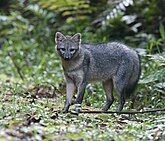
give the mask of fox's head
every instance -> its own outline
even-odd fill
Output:
[[[60,56],[65,60],[69,60],[73,58],[75,56],[79,49],[81,44],[81,34],[79,33],[77,33],[73,36],[65,36],[61,33],[60,32],[56,32],[55,38],[56,46],[57,51]]]

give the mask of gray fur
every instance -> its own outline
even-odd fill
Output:
[[[114,100],[112,93],[114,87],[119,95],[120,99],[118,110],[116,110],[120,112],[123,108],[126,98],[130,96],[134,89],[139,79],[140,73],[140,60],[138,54],[134,50],[129,48],[125,45],[117,42],[112,42],[105,44],[81,44],[81,37],[80,33],[75,34],[73,37],[69,36],[65,36],[61,33],[57,32],[55,38],[57,46],[56,48],[61,58],[65,76],[67,84],[73,84],[77,90],[77,94],[76,103],[81,105],[84,94],[85,89],[87,84],[91,82],[95,82],[99,81],[102,82],[104,90],[105,90],[107,99],[102,111],[107,111],[112,104]],[[64,112],[67,112],[71,103],[71,100],[67,98],[66,103],[64,108]],[[66,58],[67,55],[62,54],[60,48],[66,48],[63,51],[70,56]],[[67,97],[72,97],[72,93],[68,95],[69,87],[67,87]],[[76,49],[72,55],[70,49]]]

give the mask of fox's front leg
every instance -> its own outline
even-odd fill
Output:
[[[81,104],[83,100],[84,95],[86,86],[88,84],[85,82],[83,83],[81,83],[78,88],[77,95],[75,102],[75,110],[78,114],[80,112],[81,108]]]
[[[71,104],[72,99],[75,88],[75,87],[74,83],[70,80],[68,82],[67,80],[66,89],[66,99],[63,111],[64,113],[68,112],[69,108]]]

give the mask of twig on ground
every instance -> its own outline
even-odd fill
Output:
[[[165,112],[165,108],[161,108],[163,109],[154,109],[142,111],[124,111],[120,112],[110,111],[103,112],[105,111],[91,111],[83,110],[79,112],[82,113],[90,113],[93,114],[91,113],[96,114],[102,114],[100,113],[109,114],[116,114],[114,113],[121,114],[138,114],[149,113],[153,113],[163,111]]]
[[[110,111],[103,112],[105,111],[95,111],[97,110],[93,111],[83,110],[78,113],[72,112],[74,111],[69,111],[69,113],[74,114],[116,114],[114,113],[119,114],[137,114],[152,113],[161,112],[165,112],[165,108],[160,108],[162,109],[155,109],[140,111],[124,111],[120,112]],[[53,111],[59,113],[60,111],[60,113],[63,111],[57,110]]]

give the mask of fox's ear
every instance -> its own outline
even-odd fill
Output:
[[[62,34],[63,33],[57,32],[56,31],[55,40],[56,43],[65,39],[67,38]]]
[[[72,39],[76,42],[79,42],[80,44],[81,40],[81,33],[76,33],[73,37],[72,35]]]

